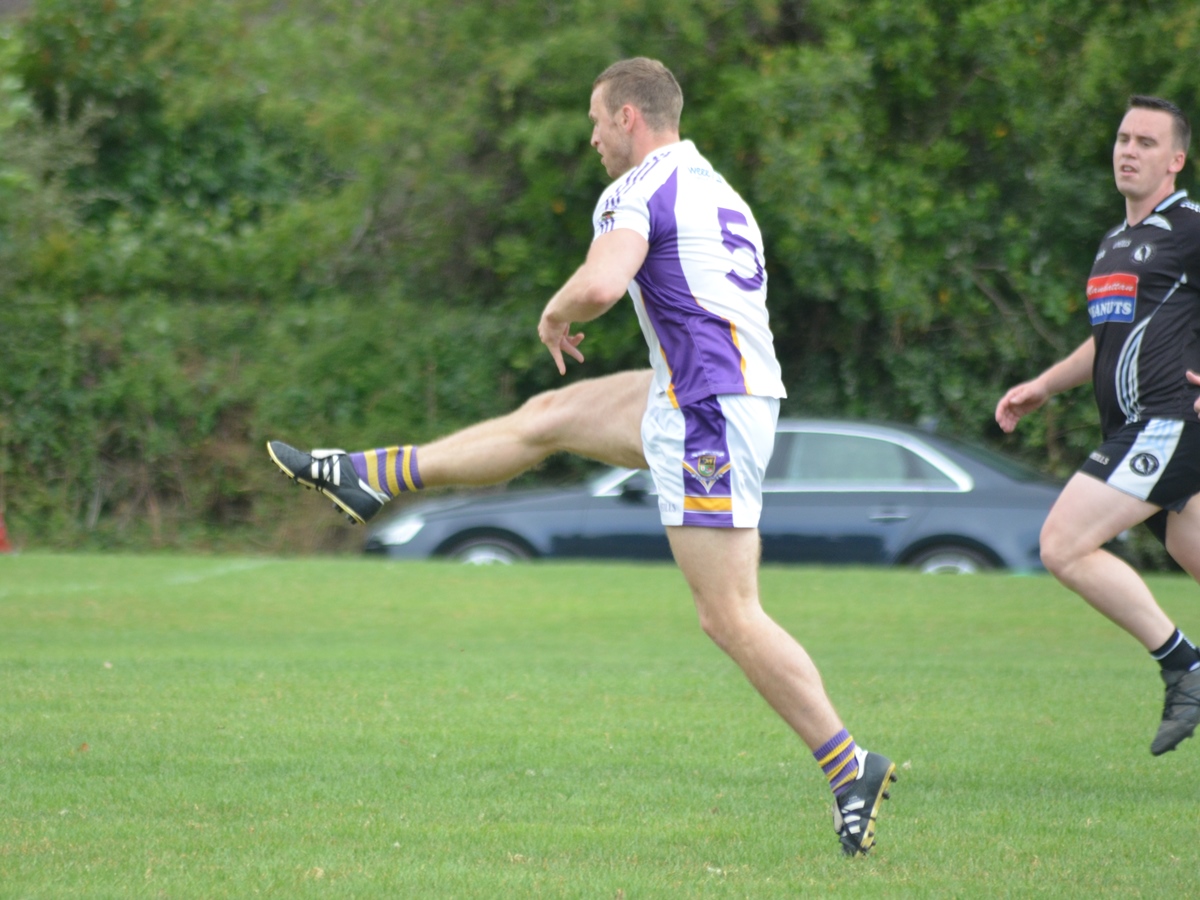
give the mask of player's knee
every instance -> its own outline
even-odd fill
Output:
[[[563,449],[563,435],[568,427],[571,411],[569,399],[566,395],[568,388],[547,391],[536,395],[527,400],[519,409],[518,418],[523,439],[530,444],[544,447],[551,450]]]
[[[707,616],[702,613],[700,617],[700,624],[701,628],[708,638],[720,649],[729,655],[737,642],[736,637],[736,629],[730,627],[730,623],[722,617],[714,616]]]
[[[698,617],[701,630],[719,646],[723,645],[721,639],[725,632],[721,617],[702,607],[698,607]]]
[[[739,608],[732,608],[733,604],[707,603],[697,603],[700,628],[719,648],[728,653],[733,648],[742,643],[751,629],[751,617],[742,613]]]
[[[1177,554],[1185,552],[1185,547],[1181,546],[1177,540],[1173,540],[1169,533],[1160,539],[1165,551],[1174,559],[1178,562],[1179,558]]]
[[[1056,576],[1061,576],[1076,558],[1069,541],[1065,539],[1058,529],[1051,527],[1047,524],[1042,530],[1039,543],[1040,557],[1043,565],[1050,573]]]
[[[1058,575],[1061,570],[1059,558],[1053,554],[1050,549],[1043,544],[1040,548],[1040,557],[1042,564],[1051,574]]]
[[[1169,530],[1162,540],[1165,550],[1177,564],[1194,577],[1200,572],[1200,550],[1191,542],[1181,539]]]

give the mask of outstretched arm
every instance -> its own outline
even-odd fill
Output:
[[[1007,391],[997,404],[995,415],[996,421],[1005,433],[1011,433],[1021,418],[1039,408],[1053,395],[1083,384],[1091,379],[1095,350],[1094,339],[1090,337],[1067,357],[1059,361],[1032,380],[1015,386]]]
[[[585,359],[577,347],[584,337],[583,332],[571,334],[572,322],[587,322],[601,316],[620,300],[643,263],[649,250],[648,241],[632,229],[621,228],[602,235],[593,242],[585,261],[550,300],[544,310],[538,328],[539,338],[548,348],[560,373],[565,375],[564,353],[581,363]]]

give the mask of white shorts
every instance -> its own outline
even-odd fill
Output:
[[[659,408],[650,403],[644,416],[641,431],[644,453],[658,493],[662,525],[731,528],[757,528],[762,506],[762,483],[773,448],[780,403],[776,398],[731,394],[712,396],[682,408]]]

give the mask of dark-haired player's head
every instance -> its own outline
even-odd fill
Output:
[[[1132,95],[1128,102],[1127,111],[1135,108],[1142,109],[1155,110],[1166,113],[1172,117],[1172,129],[1175,142],[1175,149],[1183,151],[1187,153],[1190,147],[1191,133],[1191,127],[1187,117],[1179,107],[1170,101],[1158,97],[1147,95]]]

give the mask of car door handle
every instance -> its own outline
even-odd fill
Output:
[[[911,517],[911,513],[907,509],[890,507],[888,508],[877,508],[869,512],[868,517],[870,521],[884,524],[894,522],[900,522],[905,521]]]

